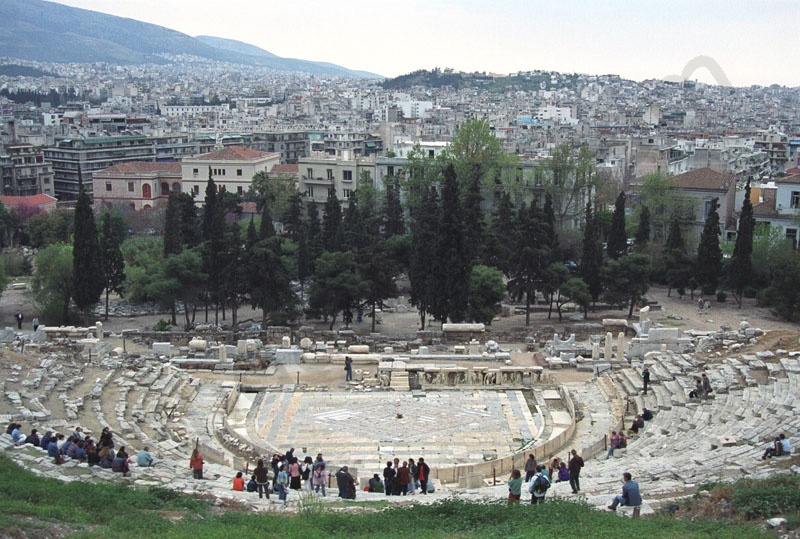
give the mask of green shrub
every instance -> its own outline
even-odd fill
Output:
[[[753,287],[747,287],[743,289],[743,297],[751,299],[756,298],[757,293],[757,289]]]
[[[165,319],[160,319],[153,327],[153,331],[160,332],[167,332],[171,330],[172,326],[170,321]]]
[[[720,291],[716,293],[716,298],[718,302],[725,302],[727,298],[727,294],[725,292],[721,291]]]
[[[733,505],[748,519],[767,518],[779,515],[789,511],[796,512],[800,504],[800,490],[796,481],[794,485],[782,485],[762,486],[742,487],[735,489],[732,498]]]
[[[31,260],[16,252],[4,252],[0,257],[3,266],[8,276],[14,277],[31,275],[32,270],[32,265]]]

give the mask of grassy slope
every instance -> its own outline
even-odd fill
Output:
[[[19,467],[6,457],[0,456],[0,536],[56,537],[71,534],[75,537],[183,537],[197,539],[208,537],[271,537],[312,539],[317,538],[369,538],[385,535],[393,538],[524,538],[605,537],[690,538],[733,537],[742,538],[775,537],[769,533],[747,526],[701,520],[693,521],[662,517],[634,520],[596,511],[577,503],[552,501],[542,506],[523,504],[510,507],[503,501],[489,504],[468,504],[457,501],[447,501],[428,506],[405,506],[378,512],[312,512],[291,516],[255,514],[236,510],[220,511],[212,507],[211,501],[183,496],[173,491],[162,489],[132,489],[120,482],[64,484],[52,479],[41,478]]]

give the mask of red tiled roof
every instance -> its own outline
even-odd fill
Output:
[[[754,205],[753,208],[753,212],[754,216],[763,217],[769,217],[775,215],[775,206],[776,202],[774,198]]]
[[[709,168],[699,168],[673,177],[672,185],[674,188],[689,189],[727,191],[732,183],[735,185],[735,176],[721,171]]]
[[[181,167],[180,163],[174,162],[153,162],[136,161],[132,162],[117,164],[98,172],[101,173],[141,174],[147,174],[157,172],[169,172],[179,174],[181,173]]]
[[[800,173],[800,167],[795,167],[793,168],[787,169],[785,172],[790,175],[792,175]]]
[[[800,184],[800,174],[795,174],[781,178],[777,178],[774,180],[776,184],[781,183]]]
[[[245,148],[238,146],[230,146],[219,150],[197,156],[194,158],[202,160],[253,160],[269,156],[273,154]]]
[[[0,196],[0,200],[6,207],[37,207],[56,203],[57,199],[49,195],[40,193],[35,195],[27,196]]]
[[[299,174],[299,164],[276,164],[270,172],[273,174]]]

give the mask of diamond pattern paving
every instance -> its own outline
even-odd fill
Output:
[[[409,393],[356,393],[270,392],[265,394],[253,416],[253,424],[248,426],[249,435],[281,451],[295,446],[299,455],[304,446],[311,455],[321,451],[328,461],[336,465],[346,464],[369,470],[381,468],[386,460],[396,456],[402,459],[423,456],[433,467],[480,462],[488,452],[502,456],[512,453],[525,441],[540,437],[539,428],[521,391],[477,391],[429,392],[421,398]]]

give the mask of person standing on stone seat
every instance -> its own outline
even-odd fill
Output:
[[[388,497],[394,490],[395,472],[391,461],[387,461],[386,466],[383,471],[385,493]]]
[[[419,487],[419,475],[418,468],[413,458],[409,458],[408,461],[408,465],[410,476],[410,481],[408,487],[408,491],[410,494],[414,494],[417,487]]]
[[[316,465],[313,473],[312,474],[312,482],[314,489],[315,493],[319,494],[321,488],[322,491],[322,496],[325,497],[326,495],[326,487],[327,475],[325,469],[322,465]]]
[[[528,458],[526,462],[524,467],[525,473],[525,482],[528,483],[536,472],[536,468],[537,464],[534,453],[530,453]]]
[[[571,452],[571,457],[569,461],[568,467],[570,474],[569,482],[574,494],[578,494],[580,490],[580,481],[579,479],[581,470],[584,465],[583,459],[578,455],[576,450],[574,448]]]
[[[645,365],[642,372],[643,386],[643,392],[646,396],[647,394],[648,386],[650,382],[650,373],[647,365]]]
[[[417,463],[418,473],[420,480],[420,486],[423,494],[428,494],[431,490],[429,486],[430,478],[430,468],[428,464],[426,464],[423,457],[419,457]]]
[[[708,399],[709,395],[713,390],[709,379],[705,373],[701,374],[702,382],[702,386],[704,398]]]
[[[192,471],[194,479],[203,479],[203,470],[204,458],[196,446],[191,455],[190,460],[190,468]]]
[[[399,493],[405,496],[409,489],[409,485],[411,480],[410,471],[407,464],[407,461],[403,461],[401,466],[397,472],[397,476],[396,480],[398,485]]]
[[[517,469],[512,469],[510,476],[508,480],[508,489],[509,493],[508,496],[509,504],[514,503],[519,503],[521,496],[521,490],[522,482],[521,472]]]
[[[344,369],[346,372],[346,381],[352,381],[352,359],[348,356],[346,356],[345,361],[345,365]]]
[[[266,498],[269,499],[268,474],[268,470],[264,463],[263,459],[259,459],[253,473],[256,481],[259,498],[263,498],[266,492]]]

